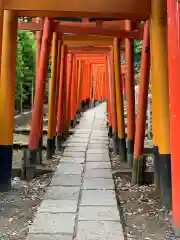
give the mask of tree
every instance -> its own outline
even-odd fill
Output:
[[[31,102],[32,90],[34,87],[35,79],[35,75],[36,55],[35,42],[33,34],[31,31],[18,31],[17,51],[16,64],[17,64],[16,71],[17,78],[16,83],[16,107],[19,109],[23,103],[27,104],[27,105],[31,106]]]

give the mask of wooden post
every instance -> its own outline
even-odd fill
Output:
[[[134,184],[141,184],[143,180],[142,173],[143,175],[144,165],[144,160],[143,156],[144,144],[145,133],[146,121],[147,103],[148,95],[149,80],[150,66],[150,39],[149,26],[149,22],[147,21],[144,26],[144,34],[142,50],[141,64],[140,77],[139,95],[138,102],[138,107],[136,123],[135,141],[134,154],[134,160],[133,169],[132,180]]]
[[[3,27],[4,13],[4,5],[3,0],[1,0],[0,3],[0,57],[2,54],[2,47],[3,33]],[[0,67],[1,65],[1,56],[0,58]],[[1,66],[0,68],[0,75],[1,73]]]
[[[167,0],[168,26],[168,59],[169,81],[169,89],[170,111],[170,146],[171,154],[172,162],[171,160],[172,184],[172,211],[173,227],[176,234],[180,237],[180,209],[179,205],[180,201],[180,151],[179,145],[180,131],[180,89],[180,80],[179,82],[180,69],[179,65],[180,59],[180,50],[179,46],[180,42],[179,43],[180,35],[180,5],[179,1],[171,0]]]
[[[55,152],[56,146],[56,137],[57,123],[58,107],[59,92],[60,84],[60,71],[61,59],[61,55],[62,41],[61,37],[58,33],[58,47],[57,52],[58,50],[57,66],[56,81],[55,98],[55,105],[54,110],[55,108],[54,112],[55,111],[53,122],[53,131],[52,129],[53,135],[53,153]]]
[[[58,36],[57,32],[55,32],[53,33],[52,46],[52,60],[51,71],[50,90],[50,95],[48,107],[48,129],[47,148],[47,159],[48,159],[52,158],[53,150],[53,138],[54,116],[56,113],[55,114],[56,88],[57,77],[57,73],[58,49]]]
[[[67,64],[68,68],[67,70],[68,72],[67,77],[66,82],[67,80],[67,96],[66,100],[67,104],[66,113],[66,117],[67,121],[66,119],[67,130],[69,130],[70,124],[70,112],[71,100],[70,102],[71,98],[71,91],[72,75],[72,68],[73,56],[74,55],[70,54],[68,56],[68,66]]]
[[[39,65],[39,61],[41,48],[42,36],[42,31],[36,31],[36,36],[35,34],[36,42],[36,82],[35,86],[36,86],[38,77]],[[42,153],[43,137],[43,116],[42,116],[40,129],[39,142],[39,147],[38,145],[39,151],[39,158],[41,164],[42,161]],[[33,95],[32,100],[32,107],[33,109],[34,97],[34,92],[32,92]],[[32,87],[33,85],[33,80],[32,82]],[[32,90],[34,91],[34,89]]]
[[[126,83],[124,80],[124,89],[126,88],[127,106],[127,159],[129,167],[132,168],[133,164],[134,145],[135,129],[135,100],[134,71],[134,44],[133,40],[127,39],[125,40],[126,48],[126,58],[127,72],[127,76]],[[127,31],[131,31],[132,29],[130,20],[126,20],[126,29]]]
[[[116,153],[118,153],[118,137],[117,122],[116,105],[116,93],[115,84],[114,67],[114,62],[113,49],[112,49],[108,58],[108,65],[110,81],[111,91],[111,97],[112,115],[112,133],[113,147],[113,151]]]
[[[152,82],[153,90],[156,89],[157,93],[157,101],[158,103],[156,108],[157,110],[156,112],[158,120],[157,126],[158,130],[157,141],[158,139],[158,147],[160,156],[159,163],[160,186],[161,192],[161,198],[162,204],[166,206],[167,208],[171,208],[171,167],[170,144],[170,131],[169,108],[169,94],[168,71],[168,66],[167,43],[167,17],[166,0],[152,0],[151,5],[152,12],[151,13],[151,33],[152,55],[152,64],[151,62],[152,70]],[[156,56],[153,55],[156,53]]]
[[[74,127],[76,123],[75,116],[75,107],[76,91],[76,79],[77,81],[76,76],[76,61],[74,56],[73,55],[72,66],[72,80],[71,87],[70,102],[70,124],[72,128]]]
[[[119,145],[119,150],[120,160],[122,161],[126,161],[126,143],[125,132],[124,113],[123,95],[122,88],[122,81],[120,71],[121,66],[120,49],[120,42],[118,38],[114,38],[114,59],[115,77],[115,83],[116,101],[117,120],[117,125]]]
[[[46,79],[47,75],[49,58],[51,39],[52,39],[52,22],[47,18],[46,18],[44,23],[44,27],[42,41],[40,56],[39,63],[39,69],[37,77],[36,87],[35,94],[34,105],[32,113],[31,129],[30,134],[28,148],[30,152],[30,161],[32,164],[36,164],[38,159],[37,157],[38,144],[41,128],[41,124],[43,116],[44,100],[44,95],[46,83]]]
[[[4,14],[3,33],[2,49],[1,64],[1,68],[0,91],[0,154],[1,158],[0,163],[1,161],[0,172],[0,192],[7,191],[11,188],[12,165],[13,145],[14,120],[15,91],[16,77],[16,52],[17,30],[17,17],[14,11],[5,10]]]
[[[61,58],[60,71],[60,75],[59,92],[58,101],[58,105],[57,128],[57,140],[58,150],[62,149],[61,148],[61,142],[63,138],[63,100],[64,82],[65,80],[63,76],[64,76],[64,69],[66,65],[65,62],[66,58],[65,55],[66,47],[63,45],[62,44],[61,51]]]

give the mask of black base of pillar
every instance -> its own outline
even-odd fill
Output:
[[[118,142],[119,147],[119,151],[120,161],[127,161],[126,148],[126,139],[124,138],[125,139],[120,139],[119,137],[119,144]]]
[[[43,137],[41,137],[43,136],[39,137],[39,148],[41,148],[42,150],[43,142]]]
[[[63,141],[66,141],[69,135],[69,132],[67,131],[62,133],[62,137]]]
[[[28,156],[29,160],[29,163],[33,165],[35,165],[39,164],[38,154],[39,156],[38,152],[38,148],[37,150],[29,150]]]
[[[61,149],[61,146],[63,139],[62,135],[57,135],[57,148],[60,152]]]
[[[145,158],[143,155],[134,160],[132,175],[132,183],[135,184],[143,185],[145,182],[145,177],[146,165]]]
[[[53,140],[52,144],[53,146],[53,150],[52,148],[53,152],[52,152],[54,155],[56,148],[56,136],[53,136],[52,142]]]
[[[160,154],[159,168],[160,170],[160,179],[161,197],[162,205],[164,205],[167,209],[171,209],[172,199],[172,194],[171,177],[171,158],[170,154]]]
[[[12,162],[13,146],[11,145],[6,146],[4,145],[0,145],[0,192],[6,192],[10,190],[11,189],[11,185],[12,167]]]
[[[160,158],[158,146],[154,146],[153,148],[154,156],[154,179],[155,189],[156,193],[160,193]]]
[[[52,158],[53,152],[53,139],[47,139],[47,159],[48,159]]]
[[[112,126],[109,126],[108,136],[111,138],[112,136]]]
[[[132,168],[133,166],[133,162],[134,158],[133,160],[134,148],[134,140],[128,140],[127,143],[127,160],[129,168]]]
[[[74,128],[76,124],[76,120],[74,119],[75,120],[71,120],[70,123],[70,127],[73,128]]]
[[[39,146],[38,150],[39,158],[39,163],[42,164],[42,153],[43,141],[43,137],[41,137],[43,136],[39,137]]]
[[[117,154],[119,153],[118,142],[118,136],[117,132],[115,132],[112,137],[112,138],[113,152]]]
[[[30,156],[29,158],[30,151],[28,149],[24,149],[22,162],[21,175],[21,180],[24,180],[29,181],[33,179],[35,175],[36,169],[36,165],[30,164]]]

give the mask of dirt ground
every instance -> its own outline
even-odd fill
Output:
[[[21,240],[25,239],[28,231],[28,226],[33,220],[34,215],[37,209],[41,202],[47,187],[50,183],[52,174],[46,174],[29,181],[31,182],[22,181],[18,178],[12,178],[12,190],[7,193],[0,193],[0,240]],[[22,163],[23,150],[14,150],[13,155],[13,167],[20,167]],[[14,133],[14,142],[19,143],[28,143],[28,135],[18,134]],[[54,170],[59,162],[57,158],[53,158],[47,166]],[[29,123],[21,127],[15,129],[29,129]],[[45,146],[47,142],[47,136],[44,136],[43,142]],[[44,126],[44,128],[48,127],[47,126],[46,120]]]
[[[118,199],[120,213],[125,236],[125,240],[175,240],[180,239],[175,236],[171,226],[172,221],[171,216],[171,212],[168,212],[165,208],[161,207],[160,201],[159,197],[155,195],[154,190],[154,185],[144,186],[139,186],[131,184],[131,177],[124,175],[119,176],[114,176],[114,178],[116,189],[117,201]],[[112,168],[114,172],[122,168],[122,164],[119,162],[118,157],[114,155],[115,156],[111,156],[112,164]]]
[[[14,178],[12,181],[12,190],[7,193],[0,193],[0,240],[21,240],[25,239],[28,231],[28,226],[33,220],[34,215],[37,209],[41,202],[47,187],[50,183],[52,174],[45,174],[36,178],[29,182],[22,181],[18,178]],[[59,162],[57,158],[52,158],[52,163],[49,165],[54,171]]]

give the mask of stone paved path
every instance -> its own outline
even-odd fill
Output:
[[[51,184],[46,193],[33,223],[29,229],[29,234],[26,240],[114,240],[124,240],[122,228],[120,221],[119,211],[118,211],[114,187],[114,183],[112,178],[111,167],[108,150],[108,140],[106,124],[106,105],[102,104],[97,107],[86,112],[83,116],[80,123],[76,128],[75,134],[71,136],[67,142],[67,146],[60,160],[60,163],[52,179]]]

